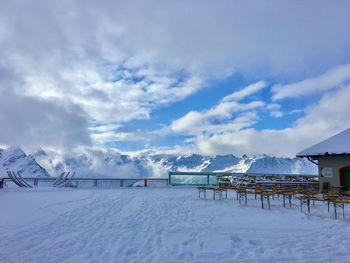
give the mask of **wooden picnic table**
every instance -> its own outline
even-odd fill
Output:
[[[319,194],[315,195],[316,194],[307,194],[307,193],[300,196],[297,198],[300,200],[301,210],[302,213],[302,205],[303,203],[307,203],[308,209],[308,213],[310,213],[310,201],[316,201],[327,202],[328,209],[328,213],[330,211],[330,207],[329,209],[331,203],[333,204],[334,210],[335,219],[337,219],[337,207],[343,208],[342,209],[343,219],[345,216],[345,211],[344,213],[345,204],[349,204],[350,203],[350,199],[349,198],[345,198],[339,195],[332,194],[330,195],[319,196]]]

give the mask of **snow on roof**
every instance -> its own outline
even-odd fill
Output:
[[[329,154],[330,155],[335,155],[350,154],[350,128],[349,128],[325,140],[306,149],[302,151],[297,154],[298,157],[317,156],[321,156]]]

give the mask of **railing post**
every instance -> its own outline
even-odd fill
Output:
[[[2,178],[0,181],[0,188],[3,188],[4,183],[4,179]]]
[[[123,179],[120,179],[120,187],[123,187]]]
[[[147,187],[147,179],[144,179],[144,187]]]
[[[207,174],[207,185],[209,186],[210,181],[209,178],[209,174]]]
[[[38,178],[35,178],[34,181],[34,186],[38,186]]]

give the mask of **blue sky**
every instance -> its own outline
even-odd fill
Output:
[[[224,97],[249,85],[253,80],[245,77],[238,73],[236,73],[222,79],[215,79],[208,81],[200,92],[194,94],[182,100],[162,107],[154,110],[150,119],[144,120],[134,120],[127,123],[122,127],[114,132],[132,132],[137,130],[150,132],[156,130],[169,126],[171,122],[182,117],[191,111],[202,111],[214,106]],[[249,127],[259,130],[269,129],[280,130],[292,126],[295,121],[304,115],[303,109],[308,105],[317,102],[317,96],[310,98],[294,100],[287,100],[280,104],[279,110],[283,116],[271,116],[270,112],[264,108],[258,109],[259,118]],[[155,138],[151,141],[151,145],[155,147],[166,147],[179,145],[183,146],[186,145],[185,139],[190,136],[169,134],[165,136]],[[132,151],[143,149],[147,147],[147,143],[143,144],[143,140],[138,141],[109,141],[104,144],[107,146]],[[250,98],[244,99],[248,103],[250,99],[261,100],[267,103],[272,103],[271,96],[270,84],[267,90],[262,90],[254,94]],[[220,120],[216,120],[217,125],[221,123]],[[272,79],[270,83],[274,83]],[[297,111],[294,113],[290,112]]]
[[[124,152],[150,151],[166,153],[237,154],[256,154],[263,153],[280,156],[292,156],[306,147],[348,127],[349,108],[347,99],[350,95],[350,36],[348,32],[350,5],[348,1],[311,1],[303,2],[221,1],[215,4],[210,1],[106,1],[99,3],[92,1],[62,1],[58,4],[46,1],[37,0],[30,3],[15,1],[0,3],[0,57],[0,121],[3,127],[0,137],[0,146],[19,145],[27,149],[44,148],[67,151],[82,147],[115,149]],[[28,10],[24,16],[22,10]]]

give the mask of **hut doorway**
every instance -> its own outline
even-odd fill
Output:
[[[347,166],[339,169],[340,179],[340,186],[343,187],[344,190],[350,190],[350,166]]]

